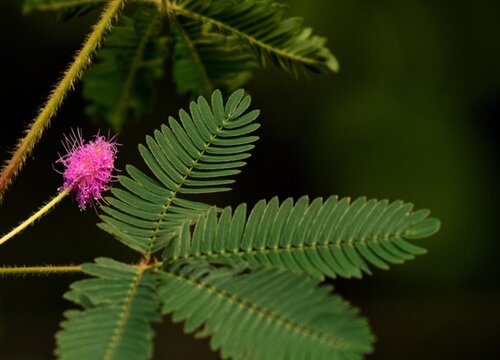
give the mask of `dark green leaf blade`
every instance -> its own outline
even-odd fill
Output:
[[[371,352],[374,339],[365,320],[358,315],[357,311],[339,297],[331,294],[331,288],[327,286],[319,286],[318,281],[303,275],[263,268],[246,273],[239,270],[227,268],[213,268],[203,263],[181,264],[161,274],[162,279],[159,294],[160,298],[163,303],[163,314],[171,314],[174,322],[185,321],[185,332],[195,332],[197,337],[211,336],[210,347],[215,351],[220,350],[222,358],[267,360],[305,359],[361,359],[364,354]]]
[[[112,189],[113,197],[106,198],[109,206],[102,206],[103,211],[101,228],[110,233],[126,245],[147,256],[164,248],[174,237],[178,235],[186,222],[190,225],[196,222],[200,216],[206,214],[211,206],[183,198],[184,194],[192,195],[212,193],[229,190],[228,185],[234,182],[233,178],[246,163],[239,160],[249,157],[249,153],[258,137],[248,135],[260,126],[254,122],[258,116],[258,110],[247,111],[250,105],[250,97],[240,90],[229,97],[225,105],[220,91],[214,91],[210,103],[202,97],[190,104],[190,113],[181,109],[179,113],[180,121],[170,117],[168,124],[154,132],[154,138],[149,135],[146,139],[146,145],[140,145],[139,150],[146,164],[154,175],[151,177],[133,166],[126,166],[127,176],[119,176],[118,181],[125,189]]]
[[[95,277],[74,282],[65,297],[81,306],[81,310],[70,310],[65,313],[65,319],[61,324],[61,329],[56,336],[57,345],[56,354],[59,360],[86,360],[90,359],[123,360],[134,360],[149,359],[152,355],[153,330],[151,324],[160,320],[156,291],[157,277],[152,271],[141,265],[134,267],[107,258],[98,258],[95,263],[82,265],[84,272]]]
[[[226,35],[236,36],[251,48],[256,58],[264,65],[268,59],[282,69],[295,75],[309,71],[319,73],[337,72],[338,68],[338,62],[325,45],[327,41],[323,38],[312,34],[312,29],[303,26],[301,18],[284,18],[284,6],[271,0],[219,0],[209,1],[187,0],[179,3],[170,3],[169,10],[175,15],[185,17],[209,26],[212,30],[220,32]]]
[[[132,18],[122,16],[105,42],[104,47],[98,51],[96,63],[87,71],[83,78],[83,97],[90,102],[86,109],[87,114],[98,121],[105,121],[116,131],[120,130],[124,123],[129,120],[136,119],[142,114],[151,111],[155,96],[154,80],[163,75],[163,65],[167,54],[166,37],[160,35],[161,25],[160,16],[157,10],[149,7],[139,7]]]
[[[194,240],[187,236],[187,242],[181,244],[176,240],[171,242],[165,253],[165,261],[172,263],[182,259],[204,260],[215,263],[245,265],[251,268],[266,266],[281,268],[300,273],[304,272],[318,278],[339,276],[347,278],[360,278],[363,272],[371,273],[368,263],[382,269],[388,269],[388,264],[401,264],[426,251],[408,241],[430,236],[439,230],[439,220],[430,217],[427,210],[412,211],[413,205],[399,201],[394,202],[371,200],[360,198],[351,203],[348,198],[340,199],[332,196],[324,202],[320,197],[309,203],[308,197],[301,197],[294,206],[292,200],[288,199],[278,206],[275,199],[269,202],[259,201],[250,214],[247,220],[243,220],[245,205],[241,205],[234,211],[240,215],[231,219],[220,219],[216,227],[227,227],[227,222],[243,230],[229,233],[220,230],[222,235],[208,242],[202,239],[206,246],[201,250],[194,247]],[[203,216],[197,223],[194,231],[205,223]],[[205,216],[208,216],[216,210],[212,209]]]
[[[234,90],[241,86],[249,79],[251,70],[255,67],[255,63],[248,47],[242,47],[234,36],[227,36],[207,31],[201,23],[182,17],[171,22],[171,30],[174,43],[173,68],[173,73],[178,93],[183,94],[188,92],[196,96],[201,95],[207,96],[216,88],[229,92]]]

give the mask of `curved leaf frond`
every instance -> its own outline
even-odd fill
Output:
[[[185,321],[184,329],[188,333],[196,332],[196,337],[204,337],[211,336],[210,345],[212,350],[220,350],[222,358],[270,360],[305,359],[361,359],[363,354],[371,351],[373,339],[366,321],[357,315],[357,311],[339,297],[331,295],[331,288],[327,286],[319,286],[317,281],[309,277],[271,269],[259,269],[246,273],[234,269],[224,268],[215,269],[202,263],[180,265],[168,272],[160,273],[161,281],[159,296],[163,304],[162,313],[171,314],[174,322]]]
[[[146,137],[147,146],[140,145],[139,150],[148,167],[154,175],[154,179],[132,166],[127,166],[128,176],[119,176],[119,182],[126,190],[114,188],[112,192],[114,197],[105,198],[110,205],[101,207],[106,214],[100,217],[104,222],[100,226],[117,237],[121,242],[142,253],[148,255],[165,247],[185,221],[193,222],[209,209],[208,205],[188,200],[180,199],[179,195],[210,193],[230,190],[229,185],[235,181],[229,178],[239,173],[239,168],[246,164],[243,160],[250,156],[249,152],[258,137],[249,135],[258,128],[259,124],[253,123],[260,113],[257,109],[246,113],[251,101],[250,96],[244,96],[244,90],[238,90],[229,97],[225,105],[220,91],[214,91],[211,100],[211,107],[203,97],[199,97],[197,102],[191,102],[189,115],[184,109],[179,112],[180,122],[173,118],[169,118],[169,126],[164,125],[151,136]]]
[[[91,359],[116,360],[133,360],[150,359],[152,352],[153,330],[150,323],[160,321],[159,304],[156,293],[157,279],[154,273],[144,267],[133,267],[107,258],[98,258],[95,263],[82,265],[84,272],[96,278],[81,280],[71,284],[71,289],[64,297],[74,302],[84,308],[80,310],[70,310],[65,313],[65,319],[61,325],[62,329],[56,335],[57,346],[56,354],[60,360],[87,360]]]
[[[166,261],[171,263],[181,259],[201,259],[217,263],[229,263],[252,267],[269,266],[287,269],[296,272],[304,272],[319,278],[326,276],[334,278],[338,275],[348,278],[353,277],[360,278],[363,272],[370,273],[369,262],[380,269],[388,269],[388,263],[399,264],[427,251],[406,241],[433,235],[439,228],[439,220],[429,217],[429,210],[412,211],[413,204],[397,201],[390,203],[386,200],[379,201],[360,198],[351,203],[349,198],[330,197],[325,201],[321,198],[316,198],[310,204],[308,197],[302,197],[295,204],[291,198],[287,199],[280,204],[277,197],[268,202],[262,200],[257,203],[247,218],[245,204],[238,206],[233,215],[231,208],[226,208],[219,217],[214,209],[197,221],[193,234],[190,233],[189,224],[185,224],[183,229],[167,248],[164,255]]]
[[[167,53],[167,38],[160,36],[161,25],[159,12],[155,8],[139,7],[132,18],[122,16],[106,41],[104,46],[97,54],[97,61],[88,71],[83,78],[83,95],[90,103],[85,112],[94,119],[107,121],[115,131],[119,130],[125,121],[138,118],[140,114],[150,111],[154,102],[155,92],[153,81],[162,76],[164,63]]]
[[[251,76],[250,72],[256,65],[248,47],[242,45],[235,36],[225,36],[218,33],[208,32],[203,25],[198,22],[180,17],[179,19],[172,18],[171,31],[174,43],[173,73],[177,86],[178,93],[182,94],[190,92],[194,95],[210,95],[215,88],[227,91],[233,91],[245,83]]]
[[[325,45],[326,39],[312,34],[312,29],[304,27],[301,18],[283,18],[283,6],[270,0],[214,0],[210,1],[188,0],[182,0],[168,3],[168,11],[172,14],[185,17],[208,25],[213,29],[227,35],[236,36],[250,46],[260,63],[265,64],[267,59],[284,70],[297,76],[301,72],[307,70],[318,73],[334,72],[338,70],[338,62]]]

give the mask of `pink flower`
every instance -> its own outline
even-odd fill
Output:
[[[102,193],[110,188],[109,184],[113,178],[112,174],[117,151],[117,144],[114,137],[112,138],[96,135],[92,141],[84,142],[80,129],[76,133],[73,130],[70,135],[65,137],[63,144],[67,154],[58,159],[56,163],[61,163],[66,167],[63,173],[64,183],[61,189],[70,189],[76,193],[76,199],[79,204],[80,209],[85,209],[87,204],[102,199]]]

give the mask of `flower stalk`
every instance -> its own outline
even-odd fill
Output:
[[[33,223],[46,214],[53,208],[63,199],[71,192],[71,188],[65,188],[61,192],[32,215],[27,219],[20,224],[9,232],[0,238],[0,245],[1,245],[19,233]]]
[[[121,9],[125,0],[110,0],[103,12],[99,21],[94,27],[81,48],[77,53],[73,62],[64,74],[59,83],[51,93],[47,101],[27,130],[25,137],[20,140],[12,155],[11,159],[7,161],[0,174],[0,203],[8,186],[16,175],[21,169],[27,158],[32,152],[34,147],[39,140],[44,130],[50,125],[50,121],[54,116],[64,100],[67,94],[81,77],[85,69],[90,65],[92,57],[95,51],[99,46],[104,36],[111,26],[116,16]]]

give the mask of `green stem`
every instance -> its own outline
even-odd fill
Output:
[[[31,153],[35,145],[40,138],[44,130],[50,125],[50,121],[54,116],[61,105],[67,94],[81,77],[83,72],[90,63],[93,54],[99,45],[105,34],[110,27],[114,19],[122,7],[125,0],[110,0],[103,12],[99,21],[93,28],[83,45],[81,49],[76,55],[73,62],[64,74],[60,82],[51,93],[46,103],[28,129],[24,138],[20,140],[11,158],[4,167],[0,175],[0,200],[1,202],[5,190],[22,167],[26,159]]]
[[[57,274],[66,274],[83,273],[82,265],[64,265],[60,266],[52,265],[46,265],[44,266],[11,266],[0,266],[0,278],[10,276],[15,276],[36,275],[45,276]],[[152,264],[142,263],[131,265],[134,267],[141,273],[150,268],[156,269],[162,266],[162,262],[156,262]]]
[[[0,277],[12,276],[35,275],[45,276],[55,274],[65,274],[82,273],[81,265],[77,265],[55,266],[49,265],[47,266],[36,266],[28,267],[24,266],[20,267],[0,267]]]
[[[16,235],[47,213],[56,205],[66,196],[68,195],[72,188],[67,188],[62,191],[56,196],[27,219],[20,224],[9,232],[0,238],[0,245],[4,243],[8,240]]]

